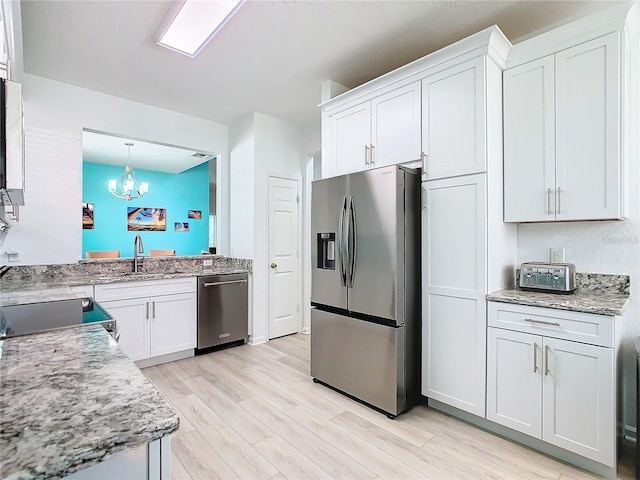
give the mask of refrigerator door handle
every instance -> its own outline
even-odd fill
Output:
[[[348,287],[353,289],[357,252],[357,241],[356,218],[354,198],[350,195],[347,206],[348,216],[347,244],[349,245],[348,251],[349,255]],[[353,239],[352,242],[353,249],[349,248],[351,247],[350,239]]]
[[[342,205],[339,216],[338,235],[337,243],[338,247],[338,259],[340,275],[341,281],[343,286],[347,286],[347,280],[346,278],[347,274],[346,270],[345,251],[345,246],[344,239],[345,235],[344,228],[344,223],[345,219],[347,198],[342,196]]]

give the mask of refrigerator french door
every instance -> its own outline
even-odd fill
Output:
[[[397,166],[383,168],[312,182],[312,255],[311,374],[315,380],[335,388],[368,404],[393,417],[409,408],[419,400],[420,364],[420,250],[419,246],[420,218],[420,178],[417,171]]]

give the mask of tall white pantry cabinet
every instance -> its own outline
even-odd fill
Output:
[[[516,259],[516,227],[503,223],[502,166],[502,72],[511,43],[498,31],[489,40],[486,51],[475,58],[441,73],[432,81],[423,79],[423,116],[433,119],[422,126],[436,131],[445,125],[448,134],[433,135],[428,145],[436,149],[425,151],[423,185],[422,236],[422,394],[429,398],[430,405],[445,404],[481,417],[485,417],[486,379],[486,293],[513,285]],[[451,102],[438,104],[437,94]],[[432,93],[425,102],[425,84]],[[424,112],[425,105],[435,108],[435,112]]]

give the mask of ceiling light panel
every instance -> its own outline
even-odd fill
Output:
[[[211,1],[195,0],[185,0],[160,37],[157,44],[194,58],[209,41],[226,23],[241,6],[245,0],[215,0]]]

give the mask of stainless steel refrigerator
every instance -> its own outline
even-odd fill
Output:
[[[420,398],[421,313],[420,302],[420,171],[397,166],[390,166],[312,182],[312,247],[311,374],[314,379],[360,400],[393,417],[417,404]]]

